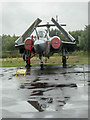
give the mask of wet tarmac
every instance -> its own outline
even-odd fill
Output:
[[[0,106],[0,109],[2,109],[2,116],[4,118],[88,118],[88,86],[90,85],[90,81],[88,79],[88,75],[90,72],[88,69],[88,65],[70,65],[66,67],[68,68],[62,68],[62,66],[58,66],[52,65],[54,66],[45,66],[44,70],[42,71],[41,71],[39,66],[37,67],[31,67],[30,74],[31,75],[25,76],[21,75],[16,77],[15,74],[16,74],[16,70],[20,68],[13,67],[4,68],[0,68],[0,76],[2,79],[2,81],[0,79],[0,83],[2,82],[2,85],[0,84],[0,91],[2,87],[2,108]],[[1,102],[1,98],[0,96],[0,100]],[[23,68],[21,68],[21,69],[25,69]]]

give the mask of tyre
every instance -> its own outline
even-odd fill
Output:
[[[66,66],[66,56],[63,56],[62,60],[63,64],[63,68],[66,68],[67,64]]]
[[[43,63],[40,64],[41,70],[45,69],[44,68]]]

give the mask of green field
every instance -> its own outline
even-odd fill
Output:
[[[26,65],[25,61],[22,61],[24,60],[20,57],[21,58],[18,57],[16,58],[6,58],[0,59],[0,64],[1,62],[0,66],[5,67],[22,67]],[[71,65],[70,64],[72,65],[81,64],[88,64],[88,56],[86,55],[76,55],[74,56],[73,54],[71,57],[70,55],[68,59],[67,60],[67,65]],[[60,56],[51,56],[48,60],[47,58],[47,63],[45,63],[46,59],[45,61],[46,58],[44,56],[43,60],[45,65],[61,65],[62,63],[62,57]],[[31,60],[31,65],[34,66],[38,66],[40,63],[40,61],[38,57],[33,57]]]

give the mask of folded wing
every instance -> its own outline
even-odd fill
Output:
[[[23,35],[18,38],[15,42],[16,43],[15,47],[19,47],[24,45],[24,42],[27,37],[31,37],[30,36],[34,30],[42,20],[41,21],[38,17],[31,26],[25,31]]]

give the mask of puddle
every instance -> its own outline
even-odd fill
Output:
[[[71,88],[77,87],[77,85],[73,83],[67,84],[56,84],[56,83],[54,84],[46,82],[41,82],[40,83],[40,79],[35,79],[34,82],[30,83],[24,83],[24,85],[22,85],[22,89],[29,89],[33,92],[30,93],[29,99],[28,97],[29,101],[28,102],[33,106],[40,112],[47,111],[47,109],[51,111],[59,111],[66,103],[70,98],[70,97],[61,95],[59,95],[63,97],[60,98],[56,92],[56,94],[54,97],[53,91],[57,90],[57,89],[66,87]],[[46,94],[49,92],[51,92],[48,96],[48,98]],[[54,109],[53,110],[52,105],[54,105]],[[37,82],[38,80],[39,82]],[[58,92],[59,94],[59,91]]]
[[[0,74],[0,77],[3,77],[4,75],[5,74]]]
[[[58,84],[54,83],[56,84],[43,82],[36,82],[38,81],[34,82],[36,81],[29,83],[25,83],[20,86],[20,88],[25,88],[30,89],[35,88],[33,89],[40,88],[48,88],[55,87],[53,88],[61,87],[59,88],[66,87],[76,87],[78,86],[74,83],[64,84]]]
[[[84,85],[84,82],[87,83],[85,86],[88,84],[90,87],[90,82],[88,79],[88,73],[90,73],[90,71],[87,70],[87,67],[85,67],[84,72],[82,67],[81,65],[79,70],[79,66],[75,66],[75,65],[73,66],[68,66],[67,68],[63,69],[62,66],[45,66],[45,68],[42,72],[39,67],[31,67],[30,75],[26,76],[21,76],[15,77],[16,70],[20,68],[7,68],[3,68],[3,73],[1,74],[0,75],[4,80],[3,81],[3,96],[7,96],[4,98],[8,99],[7,98],[12,100],[13,96],[15,98],[14,100],[15,104],[15,108],[17,108],[18,105],[18,100],[19,102],[19,103],[25,101],[28,106],[28,108],[32,109],[33,108],[39,112],[52,112],[52,116],[54,111],[59,112],[58,114],[59,116],[61,112],[59,111],[62,111],[64,106],[71,100],[74,95],[78,94],[78,90],[83,89]],[[11,105],[7,100],[5,104],[3,100],[3,105],[5,108],[5,105],[12,107],[12,111],[14,106],[13,101]],[[78,103],[77,98],[75,100],[77,104]],[[84,80],[84,74],[82,73],[85,73],[85,81]],[[29,113],[31,112],[27,112],[27,115],[31,114]],[[23,112],[20,113],[17,114],[22,114]],[[23,68],[21,68],[21,69],[25,69]],[[26,114],[25,111],[24,114]],[[19,109],[21,109],[20,107]],[[23,109],[21,110],[23,111]]]

